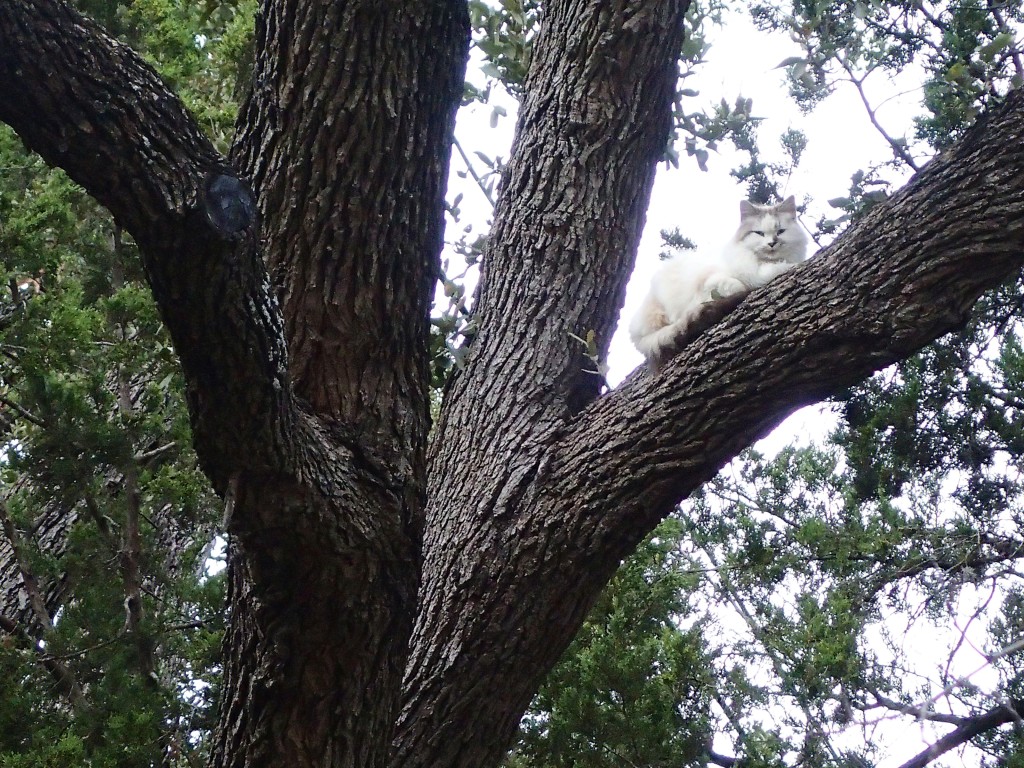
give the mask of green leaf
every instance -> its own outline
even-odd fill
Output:
[[[991,62],[995,55],[1008,47],[1013,43],[1014,39],[1013,35],[1008,32],[1000,32],[988,43],[982,46],[978,50],[979,55],[985,62]]]
[[[963,80],[968,77],[967,65],[959,61],[949,67],[943,75],[943,79],[951,83],[961,82]]]

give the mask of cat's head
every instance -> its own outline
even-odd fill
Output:
[[[794,196],[790,196],[780,203],[773,206],[758,205],[745,201],[740,202],[741,222],[734,241],[753,253],[759,259],[765,261],[782,261],[794,263],[802,261],[806,254],[807,238],[796,217],[797,213]]]

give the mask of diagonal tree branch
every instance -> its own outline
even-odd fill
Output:
[[[899,768],[923,768],[944,754],[965,744],[980,735],[1008,723],[1021,721],[1021,713],[1024,709],[1024,701],[1017,699],[999,705],[978,716],[968,718],[959,726],[910,760],[902,764]]]
[[[440,479],[432,483],[423,599],[416,643],[430,646],[426,632],[455,634],[463,647],[487,647],[500,641],[510,662],[527,658],[542,668],[564,648],[601,585],[648,531],[723,464],[797,408],[837,392],[964,323],[977,297],[1019,269],[1024,256],[1024,94],[1014,92],[947,153],[928,164],[903,191],[856,225],[830,249],[748,297],[734,312],[694,341],[657,376],[639,370],[623,386],[573,416],[573,386],[569,351],[558,349],[558,333],[596,296],[583,283],[572,285],[570,309],[542,290],[562,263],[573,261],[575,272],[611,271],[609,249],[579,250],[573,226],[561,223],[559,204],[586,215],[557,194],[559,173],[571,178],[577,165],[553,165],[531,174],[515,165],[530,157],[530,104],[524,111],[494,231],[501,234],[503,209],[522,204],[539,231],[507,266],[500,236],[486,256],[479,312],[481,331],[468,372],[450,385],[432,469]],[[437,657],[414,650],[412,692],[447,676],[480,682],[485,659],[477,662],[436,646]],[[584,108],[547,97],[548,114],[579,116]],[[513,274],[537,291],[511,299]],[[556,4],[547,20],[549,36],[563,6]],[[474,531],[469,542],[449,535],[453,530]],[[453,720],[462,731],[473,729],[467,716]],[[605,53],[614,57],[616,37],[609,33]],[[455,604],[475,607],[453,619]],[[475,550],[486,553],[475,563],[465,553]],[[538,62],[543,62],[543,37],[538,43]],[[605,223],[624,220],[610,213]]]
[[[1014,273],[1024,260],[1024,206],[1019,191],[1024,175],[1024,94],[1015,92],[948,152],[930,163],[888,203],[879,207],[825,251],[752,295],[724,320],[688,346],[658,377],[639,370],[619,389],[595,403],[568,427],[549,461],[553,471],[543,484],[551,488],[568,488],[577,508],[563,511],[595,559],[615,561],[676,505],[740,450],[764,434],[795,409],[837,392],[964,323],[978,295]]]
[[[280,319],[259,251],[251,193],[203,134],[181,104],[137,54],[111,38],[61,0],[11,0],[0,11],[0,119],[13,127],[31,148],[66,172],[107,208],[140,245],[147,274],[186,373],[197,451],[216,486],[223,489],[228,477],[242,467],[282,468],[289,463],[289,443],[296,416],[286,378],[286,355]],[[252,414],[244,420],[236,419],[240,409]],[[219,373],[228,365],[232,375]]]

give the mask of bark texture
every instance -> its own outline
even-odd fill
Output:
[[[441,237],[444,178],[468,37],[465,2],[264,0],[258,16],[253,90],[241,113],[232,163],[217,155],[179,103],[135,55],[57,0],[8,0],[0,6],[0,117],[107,206],[139,243],[156,298],[183,362],[198,454],[230,511],[230,626],[226,642],[225,697],[211,766],[486,766],[498,763],[533,692],[620,561],[677,502],[793,409],[833,393],[963,323],[977,295],[1020,268],[1024,254],[1024,98],[1017,92],[829,250],[756,292],[653,375],[642,370],[605,397],[576,337],[593,332],[604,355],[630,272],[657,161],[667,137],[686,0],[551,0],[545,13],[487,253],[476,310],[479,331],[465,369],[448,386],[428,461],[426,453],[428,311]]]
[[[383,765],[389,752],[418,581],[418,531],[422,517],[427,412],[427,309],[439,251],[445,169],[468,37],[466,8],[460,3],[428,2],[411,9],[400,3],[266,3],[260,14],[261,56],[244,120],[236,155],[258,185],[253,193],[243,174],[217,154],[182,106],[141,59],[59,0],[17,0],[0,8],[0,116],[49,161],[61,166],[109,209],[140,245],[150,283],[185,369],[197,453],[229,507],[231,620],[226,644],[225,697],[212,765]],[[386,141],[401,154],[363,170],[364,198],[338,180],[359,178],[362,146],[347,144],[357,123],[379,153]],[[303,296],[299,308],[282,314],[262,258],[265,239],[286,306],[296,285]],[[324,173],[289,184],[290,174],[315,152],[324,153]],[[353,221],[345,208],[363,207],[369,233],[354,237],[335,224]],[[360,84],[292,123],[290,117],[345,84],[346,77]],[[310,327],[313,345],[300,344],[308,304],[322,308]],[[335,35],[351,31],[349,56],[333,55]],[[349,361],[335,342],[340,325],[354,351]],[[383,41],[410,52],[403,66],[383,48]],[[327,390],[305,371],[326,366]],[[335,222],[316,209],[288,212],[317,199]],[[297,369],[289,368],[288,340],[297,344]],[[405,90],[416,76],[424,86],[418,99]],[[379,326],[367,345],[364,315]],[[328,238],[305,249],[300,243],[314,235]],[[381,65],[395,66],[390,75],[370,76]],[[298,318],[286,341],[286,317]]]
[[[593,330],[604,358],[639,239],[656,166],[666,145],[687,1],[660,0],[641,4],[568,1],[547,4],[484,264],[476,313],[478,330],[467,372],[450,385],[431,451],[420,606],[409,664],[395,764],[409,766],[494,764],[510,743],[522,713],[543,676],[564,649],[594,598],[604,574],[576,574],[591,586],[567,591],[564,580],[548,580],[548,570],[564,553],[560,521],[536,505],[536,481],[559,431],[599,392],[602,381],[573,335],[584,338]]]

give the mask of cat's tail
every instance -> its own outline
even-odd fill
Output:
[[[648,361],[655,364],[663,357],[666,350],[670,348],[682,329],[678,323],[670,323],[664,306],[652,295],[648,295],[630,324],[629,331],[632,342]]]

